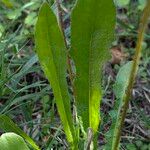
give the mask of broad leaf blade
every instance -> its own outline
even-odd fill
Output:
[[[21,136],[18,135],[14,133],[4,133],[6,134],[2,134],[0,138],[0,150],[29,150],[28,146],[27,145]]]
[[[34,149],[39,150],[39,148],[31,138],[23,131],[8,117],[5,115],[0,115],[0,129],[1,129],[6,132],[13,132],[19,135],[25,139]]]
[[[57,20],[54,14],[50,8],[47,3],[44,3],[39,13],[38,22],[37,20],[35,36],[36,48],[40,62],[47,77],[53,89],[54,94],[56,101],[56,102],[60,117],[62,121],[67,138],[70,143],[74,143],[75,134],[72,117],[71,115],[70,100],[67,87],[66,76],[67,65],[66,60],[67,62],[66,50],[62,34],[58,25]]]
[[[102,96],[102,92],[100,88],[101,85],[102,67],[104,63],[109,57],[109,48],[114,36],[115,18],[115,8],[112,0],[78,0],[75,8],[72,13],[71,34],[71,43],[72,45],[71,54],[75,62],[76,68],[76,77],[75,86],[77,95],[76,98],[77,107],[78,111],[78,115],[82,117],[84,129],[86,130],[88,127],[92,127],[95,133],[96,132],[99,124],[100,116],[99,112],[100,100]]]

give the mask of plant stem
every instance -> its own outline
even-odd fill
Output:
[[[138,35],[138,39],[137,43],[136,50],[133,62],[133,64],[129,80],[129,83],[127,88],[126,95],[125,95],[123,100],[123,104],[121,108],[119,113],[119,117],[116,123],[117,125],[115,130],[115,134],[113,142],[112,150],[117,150],[119,149],[119,145],[121,136],[121,132],[125,119],[127,112],[130,99],[132,94],[132,90],[134,85],[134,83],[136,76],[139,65],[140,60],[141,56],[142,47],[142,43],[144,39],[144,33],[146,29],[149,16],[150,16],[150,0],[148,0],[147,5],[144,10],[143,15],[140,22],[139,30]]]

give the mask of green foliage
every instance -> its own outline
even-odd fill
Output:
[[[120,115],[119,117],[119,112],[122,106],[123,102],[123,98],[125,94],[129,81],[129,77],[130,75],[131,69],[133,62],[131,62],[133,61],[129,62],[121,67],[117,75],[115,84],[114,85],[114,91],[116,98],[115,104],[113,110],[109,113],[111,117],[112,122],[111,125],[110,129],[106,135],[106,137],[107,143],[105,148],[106,150],[110,150],[113,146],[113,141],[115,140],[116,136],[115,134],[118,127],[118,122],[116,122],[118,118],[119,119]]]
[[[6,132],[13,132],[19,135],[25,139],[34,149],[39,150],[39,148],[31,138],[18,127],[10,118],[5,115],[0,115],[0,129],[1,129]]]
[[[114,0],[114,1],[116,5],[116,6],[121,7],[128,5],[130,2],[130,0]]]
[[[94,132],[96,132],[99,124],[100,119],[99,116],[100,116],[99,111],[100,101],[102,97],[102,91],[100,88],[101,85],[102,69],[104,62],[108,60],[109,56],[109,52],[108,50],[112,41],[114,37],[114,30],[116,13],[113,1],[105,0],[106,1],[100,0],[78,0],[77,4],[72,13],[71,20],[71,55],[75,63],[76,67],[76,77],[75,81],[76,101],[78,114],[82,119],[85,132],[89,126],[92,128]]]
[[[25,20],[25,24],[28,26],[35,25],[35,24],[37,20],[37,16],[36,18],[37,14],[34,12],[31,13],[27,16]]]
[[[9,0],[1,0],[1,1],[6,7],[11,8],[13,7],[13,3]]]
[[[128,79],[127,84],[125,84],[126,88],[121,90],[123,92],[117,91],[116,95],[120,92],[119,96],[122,100],[121,105],[120,105],[117,118],[114,132],[113,137],[112,150],[117,150],[119,149],[119,145],[120,141],[122,128],[124,123],[128,108],[130,100],[132,95],[132,91],[134,84],[137,73],[138,67],[139,69],[140,60],[142,52],[142,44],[144,39],[144,35],[147,27],[148,20],[150,16],[150,0],[148,0],[147,5],[144,10],[142,15],[140,24],[139,28],[138,37],[135,54],[133,61],[133,62],[129,75],[127,79]],[[127,76],[126,74],[125,78]],[[125,73],[124,74],[125,76]]]
[[[139,2],[139,6],[137,7],[141,10],[143,10],[145,8],[147,1],[148,0],[138,0]]]
[[[34,52],[33,31],[34,26],[37,19],[37,13],[39,8],[44,0],[1,0],[0,3],[0,113],[7,114],[16,120],[20,127],[24,128],[28,135],[34,139],[40,145],[41,149],[69,149],[64,138],[64,133],[57,114],[55,103],[56,97],[53,97],[53,92],[47,80],[44,76],[38,61],[38,59]],[[131,123],[126,124],[120,149],[133,149],[133,144],[136,139],[142,140],[142,144],[139,148],[136,144],[136,149],[148,149],[150,146],[144,141],[147,140],[150,121],[147,111],[149,100],[148,78],[149,74],[148,68],[149,64],[149,46],[148,42],[150,38],[149,35],[149,31],[145,35],[146,40],[143,49],[144,49],[142,57],[144,61],[140,65],[140,69],[138,72],[137,84],[135,88],[136,95],[133,99],[136,97],[136,101],[133,100],[131,107],[132,115],[128,115],[128,120],[136,119]],[[138,21],[141,11],[145,7],[147,0],[130,1],[130,5],[127,1],[116,0],[118,3],[117,7],[124,7],[117,10],[117,25],[116,29],[117,33],[117,41],[115,42],[118,46],[123,44],[123,52],[129,53],[127,60],[133,58],[132,55],[134,52],[134,43],[136,42]],[[106,73],[103,79],[103,83],[106,84],[104,91],[103,104],[101,109],[104,114],[101,121],[102,127],[101,133],[98,140],[100,147],[96,149],[103,149],[104,143],[104,137],[106,132],[108,132],[108,138],[106,142],[110,145],[114,130],[116,118],[117,118],[120,101],[116,98],[115,102],[112,95],[116,94],[120,95],[125,90],[121,91],[122,85],[114,86],[120,93],[112,93],[112,86],[114,83],[114,76],[121,65],[115,65],[114,68],[106,66]],[[60,1],[64,24],[63,24],[67,42],[70,46],[70,24],[69,22],[70,12],[75,0],[61,0]],[[86,139],[82,136],[86,134],[83,130],[82,126],[79,126],[82,133],[78,145],[78,149],[81,150],[85,147],[90,144],[90,136]],[[55,0],[47,0],[50,5],[53,4],[51,8],[57,15],[59,14],[57,10]],[[72,87],[68,79],[68,87],[72,100],[77,93],[72,95]],[[85,15],[84,11],[80,11],[79,17]],[[93,16],[97,16],[97,11],[92,11]],[[107,118],[108,112],[109,110],[111,115]],[[142,128],[143,132],[137,128],[138,126]],[[80,123],[82,124],[81,116],[79,116]],[[71,48],[71,55],[75,49]],[[109,133],[108,131],[111,123],[112,125]],[[134,125],[134,132],[131,131]],[[133,43],[131,49],[130,42]],[[78,76],[76,76],[76,82],[78,80]],[[100,2],[94,0],[97,4]],[[77,25],[81,26],[79,21]],[[135,138],[132,142],[131,138]],[[65,76],[68,76],[67,71]],[[77,64],[74,58],[75,64]],[[135,122],[138,124],[135,126]]]
[[[73,11],[72,16],[72,21],[71,28],[72,32],[71,37],[71,44],[72,48],[71,51],[71,55],[75,62],[77,73],[76,71],[77,76],[75,85],[76,95],[76,100],[78,115],[81,116],[83,124],[85,131],[90,126],[96,133],[99,123],[99,110],[100,100],[102,96],[102,93],[100,89],[102,67],[104,63],[109,57],[108,49],[113,39],[114,34],[115,18],[115,8],[112,2],[105,1],[107,2],[102,1],[97,4],[96,1],[91,0],[87,1],[78,1]],[[75,133],[71,116],[70,106],[68,93],[67,89],[67,85],[65,80],[67,65],[66,50],[60,30],[57,23],[56,18],[46,2],[42,7],[39,14],[38,21],[36,27],[35,38],[38,56],[39,56],[40,62],[46,75],[50,82],[54,92],[59,113],[64,126],[65,131],[69,142],[73,142]],[[107,9],[109,13],[103,14],[106,10]],[[92,17],[95,13],[97,17]],[[84,11],[84,14],[82,15],[81,11]],[[105,8],[106,3],[107,7]]]
[[[60,117],[62,121],[67,138],[69,142],[75,146],[76,138],[75,130],[73,125],[73,121],[71,113],[70,99],[68,91],[66,79],[67,61],[66,48],[63,39],[62,34],[58,25],[56,18],[54,14],[50,8],[47,3],[44,3],[40,10],[38,20],[36,25],[35,38],[36,48],[39,58],[40,62],[47,77],[52,86],[56,102]]]
[[[114,92],[116,97],[119,102],[124,101],[122,101],[126,91],[127,85],[128,87],[130,72],[131,74],[131,69],[133,62],[131,61],[121,67],[116,77],[116,79],[114,87]]]
[[[2,134],[0,137],[0,150],[29,150],[29,149],[27,145],[21,136],[18,135],[14,133],[4,133],[6,134]]]
[[[129,144],[126,146],[127,150],[136,150],[136,149],[135,145],[131,144]]]

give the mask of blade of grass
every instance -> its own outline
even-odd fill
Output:
[[[14,95],[11,97],[10,95],[10,99],[6,102],[7,103],[3,105],[0,109],[0,114],[5,114],[9,111],[10,107],[11,107],[16,104],[19,103],[23,102],[21,103],[23,103],[24,100],[29,100],[27,101],[31,100],[34,101],[39,99],[40,97],[44,96],[48,89],[48,87],[45,87],[42,91],[35,93],[27,94],[23,96],[19,96],[19,95],[21,91],[18,92]]]

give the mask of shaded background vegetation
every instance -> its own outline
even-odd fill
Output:
[[[44,149],[51,147],[55,149],[67,149],[67,145],[57,111],[55,104],[55,99],[51,88],[42,71],[35,53],[34,40],[34,26],[36,22],[39,8],[43,2],[42,0],[13,0],[9,2],[8,0],[2,0],[0,3],[0,113],[7,114],[29,135]],[[113,113],[115,99],[113,91],[113,87],[118,69],[129,60],[132,60],[135,49],[137,37],[137,32],[140,16],[146,0],[132,0],[128,1],[124,4],[117,3],[117,15],[116,34],[116,38],[112,44],[110,51],[112,57],[109,62],[105,65],[104,69],[103,86],[104,95],[101,108],[102,122],[99,131],[98,141],[101,146],[108,142],[105,137],[106,133],[109,132],[109,128],[111,124],[111,117]],[[149,142],[150,140],[150,62],[150,25],[149,23],[147,32],[145,36],[145,42],[143,42],[143,52],[140,67],[134,88],[132,100],[129,107],[128,114],[125,121],[125,125],[122,134],[122,144],[121,148],[124,150],[132,150],[136,149],[143,150],[149,150],[150,146]],[[63,11],[65,34],[69,44],[70,42],[70,24],[69,19],[71,10],[76,0],[62,0],[61,6]],[[57,16],[57,9],[53,0],[48,0]],[[71,94],[71,86],[70,88],[70,96]]]

